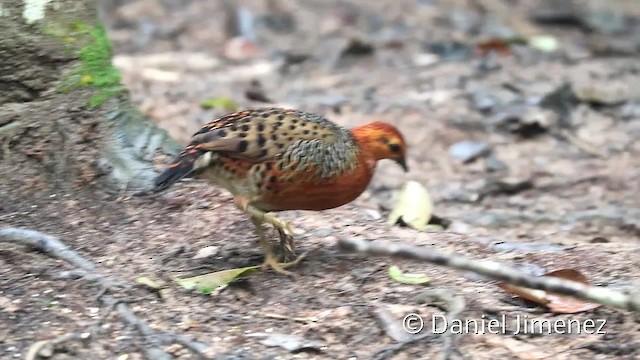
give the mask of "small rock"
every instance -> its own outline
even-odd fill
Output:
[[[468,223],[457,221],[453,221],[455,222],[452,222],[448,229],[448,231],[455,233],[466,234],[470,233],[472,229],[471,225],[467,224]]]
[[[456,42],[451,42],[443,43],[439,42],[437,43],[429,43],[424,45],[424,49],[428,52],[438,55],[441,59],[454,61],[467,59],[469,57],[473,54],[473,49],[468,45],[462,43]]]
[[[588,78],[577,80],[572,83],[572,89],[578,99],[584,102],[591,103],[609,105],[613,105],[625,102],[633,95],[633,92],[626,82],[619,80],[599,80]]]
[[[489,94],[483,93],[475,93],[472,97],[473,107],[477,110],[483,112],[488,112],[492,110],[496,106],[497,102],[495,98]]]
[[[378,220],[382,218],[382,214],[378,211],[373,209],[365,209],[363,212],[366,217],[371,220]]]
[[[518,135],[524,138],[530,138],[538,136],[547,132],[549,128],[554,127],[559,120],[558,114],[551,110],[535,106],[529,106],[518,104],[507,108],[488,119],[489,124],[494,126],[499,130]]]
[[[430,53],[421,53],[423,54],[418,54],[413,57],[413,62],[416,66],[420,67],[424,67],[432,65],[438,62],[439,58],[435,55]]]
[[[219,247],[217,246],[206,246],[208,247],[201,248],[196,254],[193,258],[194,259],[201,259],[211,257],[217,255],[219,251]]]
[[[494,155],[489,155],[489,156],[485,158],[485,162],[484,163],[486,171],[491,172],[496,172],[500,171],[505,170],[507,169],[507,165]]]
[[[450,156],[464,163],[469,163],[481,157],[489,154],[491,150],[490,146],[486,143],[477,141],[467,140],[453,144],[449,149]]]
[[[224,57],[230,60],[237,61],[244,61],[254,59],[260,55],[261,51],[255,43],[248,39],[244,37],[235,37],[230,39],[224,44],[223,53]]]
[[[634,103],[630,102],[626,104],[621,108],[621,116],[626,119],[640,118],[640,103]]]

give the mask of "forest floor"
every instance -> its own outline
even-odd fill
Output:
[[[340,253],[336,239],[353,237],[411,244],[514,265],[537,275],[567,267],[585,273],[591,283],[623,291],[640,288],[640,74],[640,17],[628,9],[585,7],[563,10],[535,1],[504,10],[498,1],[481,1],[486,11],[463,5],[471,1],[371,1],[229,2],[242,5],[225,6],[223,1],[106,1],[104,17],[116,50],[115,62],[141,111],[184,145],[197,128],[236,105],[242,109],[278,105],[319,113],[348,128],[379,118],[397,125],[406,136],[410,171],[406,174],[395,164],[383,161],[367,191],[353,203],[329,211],[281,213],[295,225],[298,252],[311,252],[293,271],[300,277],[295,281],[272,272],[257,272],[209,296],[181,289],[171,279],[261,263],[262,255],[249,220],[234,207],[228,192],[198,181],[183,182],[162,195],[147,197],[112,196],[94,190],[35,199],[16,196],[14,191],[1,192],[0,225],[29,228],[54,235],[97,265],[97,271],[124,285],[115,294],[156,330],[183,334],[211,346],[210,351],[226,359],[392,359],[440,358],[444,346],[436,334],[392,352],[395,341],[380,313],[390,314],[399,324],[405,314],[420,313],[428,320],[443,309],[420,304],[416,298],[424,287],[396,282],[386,274],[391,265],[430,277],[429,288],[450,290],[466,299],[461,319],[506,318],[507,333],[454,335],[456,358],[575,359],[639,358],[640,352],[627,345],[640,343],[640,319],[631,313],[606,307],[576,314],[553,314],[548,309],[511,297],[492,282],[475,275],[415,262]],[[142,359],[140,333],[97,305],[98,288],[85,280],[60,280],[60,272],[72,269],[67,263],[3,243],[0,256],[0,359],[22,358],[33,343],[69,333],[84,333],[99,326],[89,341],[65,346],[52,359]],[[386,223],[394,195],[407,180],[416,180],[430,191],[436,215],[450,223],[445,231],[423,232]],[[550,320],[606,320],[605,334],[513,334],[517,315]],[[292,352],[264,341],[282,341],[281,333],[307,341]],[[135,284],[142,275],[167,284],[160,292]],[[540,49],[504,39],[525,38],[545,33]],[[164,349],[180,359],[197,358],[186,349],[176,345]],[[557,52],[540,51],[552,41],[557,41]],[[200,106],[204,100],[214,100],[211,110]],[[263,94],[271,103],[254,101]],[[195,256],[206,247],[210,256]]]

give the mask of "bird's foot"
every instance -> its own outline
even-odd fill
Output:
[[[296,279],[299,277],[297,275],[287,270],[278,262],[278,258],[270,251],[265,254],[265,260],[261,266],[264,271],[270,268],[276,272],[285,275],[294,279]]]
[[[279,273],[290,277],[295,280],[300,276],[285,269],[287,268],[296,266],[306,257],[309,252],[307,251],[296,258],[295,261],[284,263],[283,264],[279,263],[277,257],[270,252],[265,255],[265,260],[262,265],[263,270],[270,268]]]

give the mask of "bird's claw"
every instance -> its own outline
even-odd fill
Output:
[[[279,263],[277,258],[269,251],[265,256],[265,260],[261,266],[264,271],[270,268],[276,272],[286,276],[290,277],[295,280],[299,277],[291,271],[285,270],[283,266]]]

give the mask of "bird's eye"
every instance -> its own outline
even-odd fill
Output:
[[[401,150],[401,148],[399,144],[389,144],[389,148],[391,152],[396,153],[400,152]]]

